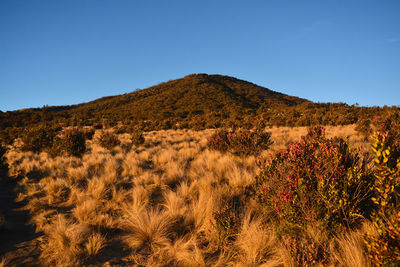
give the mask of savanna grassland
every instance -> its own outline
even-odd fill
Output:
[[[398,237],[400,214],[393,212],[397,209],[398,171],[399,165],[392,163],[393,151],[387,151],[389,137],[366,138],[355,132],[355,125],[322,128],[292,127],[273,127],[266,130],[272,134],[263,137],[274,141],[266,145],[267,149],[246,155],[227,149],[221,151],[210,145],[219,130],[166,130],[147,132],[140,137],[131,138],[131,134],[106,135],[107,130],[96,130],[93,137],[85,141],[85,150],[75,156],[47,151],[34,152],[23,149],[24,143],[19,139],[9,147],[5,155],[10,177],[18,178],[18,201],[24,201],[36,231],[42,234],[38,239],[40,256],[37,260],[38,265],[49,266],[308,266],[316,265],[347,266],[366,266],[395,264],[398,259]],[[12,265],[14,258],[3,257],[2,266]],[[230,141],[238,134],[233,131],[224,136]],[[374,184],[374,177],[381,177],[382,186]],[[385,199],[376,196],[380,189],[384,190]],[[303,174],[300,181],[295,174]],[[375,152],[370,150],[373,143]]]

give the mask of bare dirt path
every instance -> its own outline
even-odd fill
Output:
[[[39,247],[39,238],[41,234],[35,233],[34,227],[28,224],[30,217],[29,212],[23,209],[24,203],[15,201],[17,195],[15,190],[17,185],[16,179],[9,178],[5,172],[0,172],[0,211],[4,217],[4,221],[0,223],[0,255],[5,262],[5,266],[38,266]]]

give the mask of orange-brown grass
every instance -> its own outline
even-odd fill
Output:
[[[41,264],[49,266],[102,265],[110,261],[125,266],[137,265],[148,266],[291,266],[294,262],[274,231],[274,226],[269,221],[268,214],[261,209],[249,190],[258,171],[254,157],[239,157],[206,149],[207,139],[214,131],[169,130],[144,133],[145,143],[138,147],[130,145],[129,134],[120,135],[121,144],[110,151],[98,145],[95,138],[87,143],[88,150],[82,158],[66,157],[51,158],[47,153],[34,154],[30,152],[22,152],[15,146],[7,155],[11,175],[22,175],[20,200],[27,200],[27,207],[32,215],[32,221],[38,231],[44,231],[41,248]],[[364,266],[369,264],[361,240],[362,230],[329,240],[331,246],[331,263],[343,266]],[[221,236],[215,225],[214,214],[233,198],[240,203],[238,210],[239,224],[234,236],[221,243]],[[307,127],[281,127],[270,129],[274,143],[269,151],[264,152],[265,155],[284,149],[287,144],[306,134]],[[327,136],[349,136],[350,145],[364,152],[368,147],[354,131],[354,126],[326,127]],[[324,234],[309,231],[314,240],[325,239]]]
[[[272,127],[267,131],[270,131],[272,135],[272,139],[275,143],[270,147],[270,151],[274,152],[285,149],[288,144],[299,139],[307,134],[308,127]],[[370,148],[370,143],[364,141],[364,137],[358,133],[355,129],[355,125],[333,126],[324,126],[327,138],[336,137],[349,138],[349,142],[352,148],[359,149],[361,153],[369,152]]]

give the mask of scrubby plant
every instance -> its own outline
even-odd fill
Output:
[[[226,152],[227,151],[229,146],[229,142],[228,137],[229,131],[228,131],[224,129],[220,129],[211,136],[208,139],[207,145],[209,149],[217,150],[222,152]]]
[[[134,131],[138,129],[138,125],[133,124],[133,123],[128,121],[128,122],[117,124],[119,125],[114,126],[114,132],[117,134],[129,133],[133,133]]]
[[[11,127],[3,129],[0,132],[0,138],[2,141],[3,145],[12,145],[15,140],[20,137],[23,131],[22,128],[16,127]]]
[[[39,152],[51,148],[53,144],[53,140],[56,135],[56,131],[55,129],[45,125],[41,125],[39,126],[25,129],[23,133],[21,138],[23,142],[22,150],[26,151]]]
[[[271,133],[264,131],[265,126],[262,122],[257,124],[255,129],[234,128],[231,130],[225,130],[223,129],[218,131],[209,138],[207,144],[210,149],[218,150],[223,152],[228,151],[234,154],[239,155],[258,155],[264,150],[268,149],[273,142],[271,140]]]
[[[218,237],[219,246],[225,245],[230,240],[236,235],[238,231],[240,226],[240,222],[237,211],[232,203],[226,203],[223,208],[213,213],[213,220],[211,221],[212,225],[217,231]]]
[[[359,119],[357,122],[355,129],[358,132],[363,136],[364,136],[364,139],[366,142],[371,135],[373,133],[372,124],[371,120],[367,119]]]
[[[143,132],[137,129],[133,131],[131,135],[131,141],[133,145],[138,146],[144,143],[145,141],[145,139],[143,135]]]
[[[366,173],[365,166],[360,164],[358,154],[350,150],[345,140],[336,138],[332,139],[326,138],[322,127],[314,127],[309,129],[308,135],[304,137],[298,142],[291,143],[285,151],[278,153],[274,159],[266,165],[256,179],[256,193],[261,204],[274,212],[279,219],[280,229],[287,233],[303,229],[310,222],[326,231],[329,235],[333,235],[344,229],[348,229],[355,225],[363,215],[367,215],[372,182],[372,176]]]
[[[400,122],[399,124],[400,118],[400,114],[398,113],[392,113],[380,121],[377,122],[377,131],[385,136],[385,139],[384,144],[391,147],[391,157],[396,158],[400,157]]]
[[[284,244],[294,262],[295,266],[315,266],[318,264],[327,265],[329,258],[329,252],[328,243],[324,242],[319,243],[307,236],[298,235],[293,237],[291,236],[286,237],[283,241]]]
[[[374,175],[375,181],[373,188],[375,194],[372,200],[378,207],[377,211],[373,213],[372,221],[378,232],[377,236],[371,235],[366,235],[366,243],[368,250],[370,259],[378,266],[398,266],[400,263],[400,163],[399,152],[393,144],[390,133],[377,133],[375,144],[372,145],[372,149],[375,155],[376,170]]]
[[[83,131],[83,132],[85,139],[90,140],[92,140],[93,136],[95,132],[94,128],[85,128]]]
[[[106,131],[99,136],[98,140],[97,140],[100,145],[104,148],[111,150],[116,146],[120,144],[120,141],[115,133]]]
[[[94,129],[103,129],[103,125],[100,123],[96,123],[93,125]]]
[[[260,130],[251,130],[243,129],[239,128],[234,132],[227,136],[230,142],[230,148],[232,149],[232,153],[240,155],[258,155],[262,151],[268,149],[272,142],[270,139],[271,135],[270,133]]]
[[[86,148],[86,133],[78,128],[72,128],[70,129],[65,129],[60,135],[55,137],[53,144],[53,147],[51,151],[53,156],[63,153],[65,153],[72,156],[81,157],[84,152],[85,154]]]
[[[2,144],[2,140],[0,138],[0,170],[8,168],[7,167],[7,165],[5,157],[6,149]]]

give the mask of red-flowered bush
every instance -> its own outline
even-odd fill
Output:
[[[371,175],[366,174],[365,167],[359,163],[359,156],[350,150],[345,140],[336,138],[332,139],[326,139],[323,127],[314,127],[309,129],[309,133],[298,142],[291,143],[287,149],[277,154],[271,162],[265,165],[263,171],[256,177],[256,193],[261,204],[275,212],[279,219],[280,229],[288,231],[295,229],[301,229],[310,222],[322,227],[329,235],[352,226],[367,212],[368,201],[370,197],[372,180]]]
[[[225,152],[227,151],[229,146],[229,142],[228,137],[229,131],[225,130],[226,129],[221,129],[208,138],[207,146],[211,149],[220,151]]]

